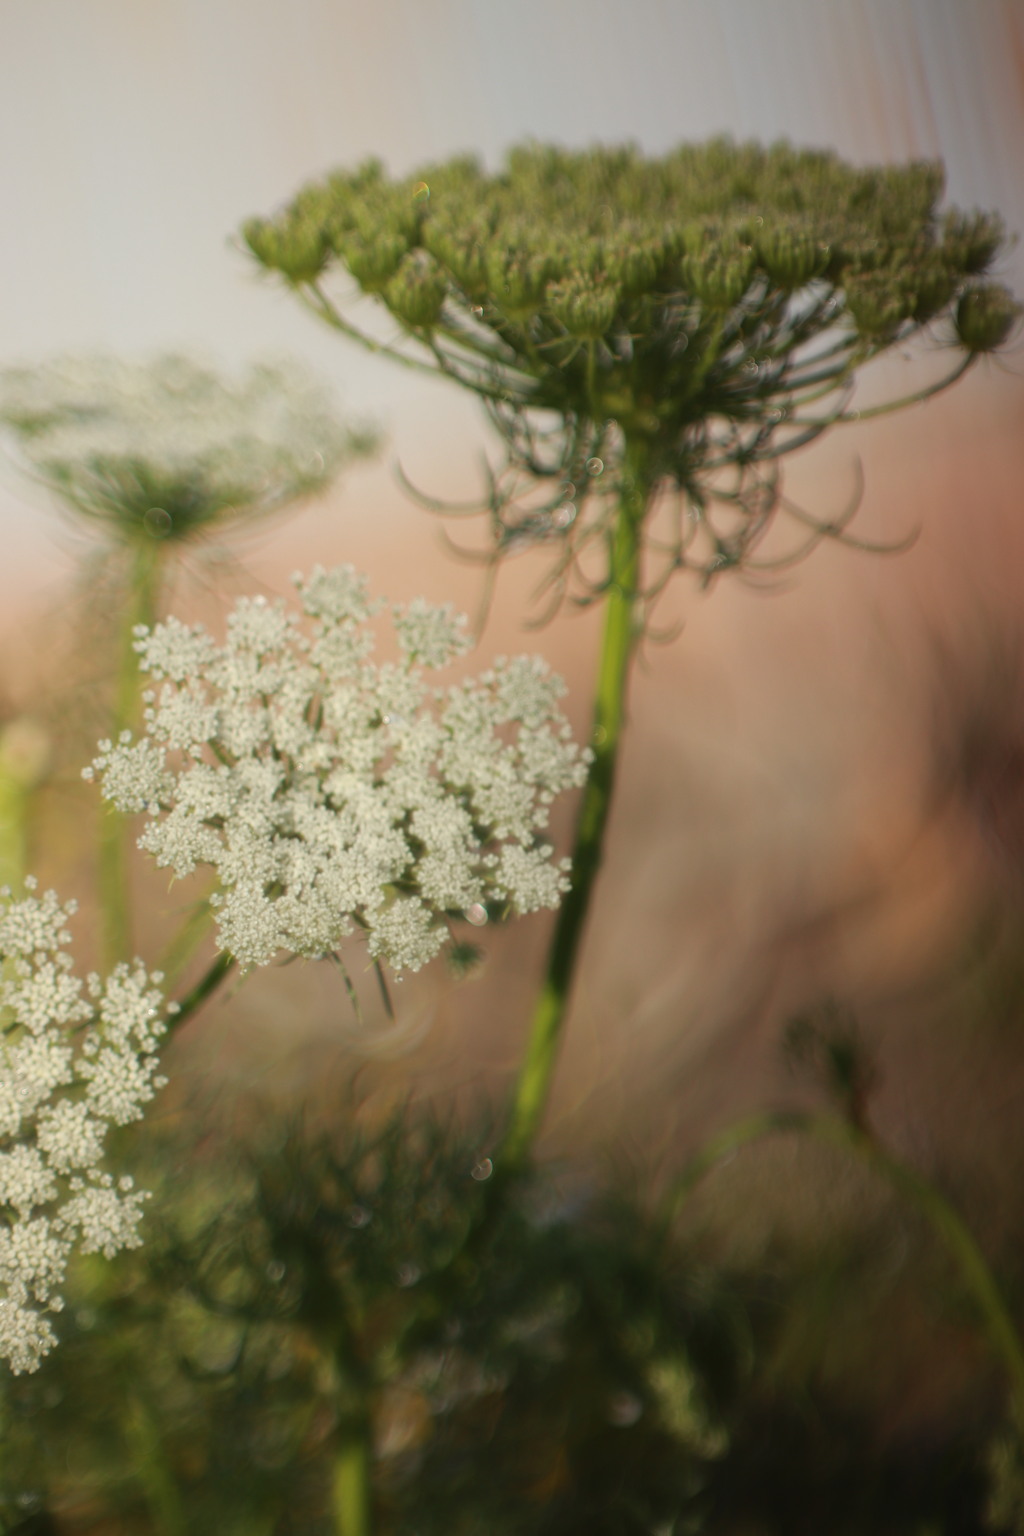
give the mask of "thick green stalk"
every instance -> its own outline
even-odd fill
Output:
[[[336,1536],[371,1536],[371,1480],[372,1452],[369,1422],[352,1420],[344,1423],[341,1429],[341,1444],[334,1461],[332,1492],[333,1523]]]
[[[117,672],[111,736],[115,743],[121,732],[138,726],[140,709],[138,658],[134,648],[134,628],[141,624],[151,625],[154,621],[160,569],[160,546],[142,536],[130,551],[129,588],[120,622]],[[132,931],[129,883],[129,819],[112,806],[103,805],[99,839],[99,886],[103,953],[106,967],[132,957]]]
[[[592,759],[583,792],[572,856],[572,885],[560,909],[543,986],[534,1015],[513,1098],[511,1116],[499,1156],[502,1167],[512,1171],[527,1160],[547,1102],[578,955],[601,858],[613,790],[635,632],[641,529],[650,488],[641,453],[627,451],[616,519],[610,535],[610,565],[591,739]]]
[[[764,1112],[745,1119],[713,1139],[693,1160],[673,1190],[667,1212],[670,1220],[694,1187],[714,1166],[746,1144],[769,1134],[792,1132],[808,1134],[857,1153],[920,1211],[955,1261],[979,1311],[993,1350],[1000,1356],[1010,1378],[1016,1400],[1024,1401],[1024,1346],[990,1268],[974,1236],[956,1210],[934,1186],[889,1153],[870,1132],[838,1116],[788,1112]]]

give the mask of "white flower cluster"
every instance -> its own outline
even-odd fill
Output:
[[[28,465],[74,508],[131,533],[142,529],[156,537],[184,537],[217,518],[274,509],[328,484],[347,454],[368,450],[370,434],[352,434],[339,423],[328,394],[305,370],[288,363],[259,363],[236,381],[227,380],[188,357],[170,353],[150,363],[132,363],[108,356],[60,357],[43,364],[0,371],[0,420],[9,426]]]
[[[163,686],[147,695],[147,735],[102,743],[92,768],[101,774],[104,795],[126,813],[144,812],[150,820],[138,844],[181,877],[203,864],[216,868],[220,888],[215,900],[221,946],[245,966],[266,964],[281,950],[308,956],[329,955],[347,933],[363,931],[371,955],[399,970],[416,970],[436,955],[449,937],[452,917],[486,922],[487,909],[523,913],[556,906],[568,885],[567,866],[540,837],[554,795],[584,781],[587,757],[575,744],[557,703],[565,687],[540,658],[499,659],[483,676],[438,690],[424,676],[468,649],[464,618],[419,600],[390,608],[401,660],[374,663],[371,618],[383,605],[368,598],[366,580],[348,566],[294,578],[309,624],[278,602],[242,598],[229,616],[225,645],[173,619],[137,634],[142,668]]]
[[[52,891],[13,902],[5,888],[0,907],[0,1349],[14,1373],[33,1371],[57,1340],[49,1316],[61,1309],[60,1288],[71,1252],[113,1254],[139,1244],[137,1229],[145,1196],[126,1175],[117,1182],[101,1166],[108,1128],[137,1120],[164,1080],[157,1075],[156,1048],[164,1031],[158,975],[147,975],[141,964],[117,966],[104,983],[93,974],[82,985],[64,948],[71,938],[64,925],[75,904],[61,905]]]

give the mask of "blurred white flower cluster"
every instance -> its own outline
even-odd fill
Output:
[[[310,373],[292,363],[260,363],[233,381],[185,356],[170,353],[145,364],[106,356],[69,356],[0,372],[0,419],[12,434],[27,465],[73,508],[110,526],[123,537],[184,538],[220,519],[269,512],[327,485],[346,457],[370,450],[372,434],[352,432],[340,423],[327,391]]]
[[[157,975],[148,975],[141,965],[119,965],[104,982],[92,974],[82,985],[64,948],[71,938],[64,925],[75,904],[61,905],[53,892],[13,901],[5,888],[0,903],[0,1337],[0,1354],[15,1373],[32,1371],[57,1340],[49,1316],[61,1309],[60,1287],[73,1250],[112,1257],[118,1250],[139,1245],[137,1229],[145,1197],[126,1175],[117,1182],[101,1165],[109,1127],[135,1122],[164,1080],[157,1073],[156,1050],[165,1028]]]
[[[555,907],[568,886],[567,867],[540,838],[555,794],[584,782],[588,754],[578,748],[556,703],[565,687],[540,658],[499,659],[484,675],[439,690],[425,677],[469,648],[464,618],[419,600],[389,609],[401,659],[375,663],[372,618],[384,605],[369,598],[365,579],[348,566],[294,578],[308,623],[278,602],[242,598],[229,616],[225,645],[173,619],[137,634],[142,668],[163,686],[147,694],[146,736],[102,743],[92,768],[101,774],[103,792],[121,811],[150,817],[139,844],[180,877],[209,864],[220,878],[215,902],[220,944],[244,966],[267,964],[280,950],[308,956],[330,955],[344,936],[361,929],[373,956],[399,970],[416,970],[442,950],[455,917],[483,923],[490,913]]]

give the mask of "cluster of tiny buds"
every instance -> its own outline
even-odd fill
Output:
[[[75,912],[74,902],[61,904],[53,890],[37,897],[35,880],[28,878],[26,896],[16,900],[7,886],[0,890],[0,1338],[0,1354],[15,1374],[34,1370],[57,1340],[51,1319],[64,1306],[60,1291],[73,1252],[113,1254],[139,1244],[138,1228],[146,1196],[127,1174],[117,1178],[104,1166],[105,1141],[110,1128],[136,1122],[165,1080],[158,1073],[157,1050],[165,1028],[159,973],[147,973],[141,962],[117,965],[105,980],[92,973],[83,980],[73,973],[66,922]]]
[[[160,687],[146,694],[145,735],[102,742],[87,779],[99,774],[104,795],[123,812],[148,818],[138,845],[181,878],[206,865],[219,877],[213,900],[221,946],[244,966],[265,965],[282,951],[308,956],[330,955],[348,933],[362,932],[371,956],[399,971],[417,969],[437,955],[451,937],[454,920],[556,907],[568,885],[568,869],[543,837],[554,796],[583,782],[589,755],[576,745],[557,703],[565,687],[539,657],[499,658],[485,674],[437,689],[426,678],[469,649],[466,620],[447,605],[386,605],[368,596],[366,579],[348,565],[295,578],[304,616],[259,598],[241,598],[228,617],[225,643],[174,619],[137,633],[141,666]],[[400,659],[377,663],[372,619],[386,611]]]

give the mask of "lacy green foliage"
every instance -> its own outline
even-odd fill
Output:
[[[105,526],[120,540],[152,539],[179,543],[228,520],[266,514],[326,488],[346,460],[373,450],[374,434],[342,425],[328,391],[306,370],[292,363],[260,362],[236,379],[226,379],[186,355],[168,354],[143,364],[106,356],[59,357],[40,364],[10,368],[0,373],[0,416],[27,467],[71,510]]]
[[[961,351],[958,365],[1005,342],[1021,312],[1008,291],[985,277],[1005,242],[997,217],[938,210],[943,174],[935,163],[860,170],[830,154],[715,140],[649,160],[632,148],[600,148],[580,153],[534,144],[513,149],[502,172],[489,176],[473,159],[455,159],[391,181],[376,161],[309,185],[275,219],[248,221],[243,236],[258,261],[296,287],[326,319],[378,349],[414,358],[482,395],[508,444],[511,468],[558,479],[556,498],[526,514],[509,511],[509,488],[491,487],[497,545],[548,537],[576,547],[596,519],[576,516],[588,493],[614,489],[615,475],[596,483],[604,467],[618,468],[624,443],[638,451],[648,487],[667,481],[686,493],[694,526],[679,530],[668,551],[670,561],[713,571],[745,559],[779,501],[772,462],[842,418],[856,372],[871,359],[929,327]],[[412,353],[373,342],[331,298],[330,278],[339,267],[386,307],[415,347]],[[710,523],[709,504],[725,501],[726,521]],[[704,521],[703,555],[693,546]]]
[[[330,1467],[348,1425],[368,1411],[373,1425],[375,1531],[395,1533],[488,1532],[639,1536],[692,1515],[709,1468],[726,1449],[719,1411],[736,1390],[738,1346],[716,1289],[631,1197],[566,1202],[536,1173],[503,1201],[484,1245],[466,1244],[491,1189],[477,1136],[402,1115],[373,1132],[351,1128],[329,1143],[289,1134],[246,1169],[214,1165],[206,1182],[190,1161],[162,1197],[147,1246],[103,1276],[81,1274],[68,1339],[28,1390],[19,1383],[11,1401],[10,1445],[18,1448],[17,1475],[42,1503],[74,1513],[67,1529],[116,1515],[123,1531],[327,1532]],[[39,1409],[45,1401],[47,1435],[38,1435]]]

